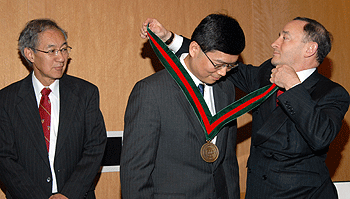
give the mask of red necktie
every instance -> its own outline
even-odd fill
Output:
[[[41,92],[42,96],[40,101],[39,110],[42,125],[46,143],[47,150],[49,153],[50,137],[50,132],[51,114],[51,104],[50,100],[48,96],[50,94],[51,90],[50,88],[43,88]]]
[[[280,95],[284,93],[284,91],[280,90],[277,91],[277,95],[276,102],[278,107],[278,104],[279,100],[277,99]]]

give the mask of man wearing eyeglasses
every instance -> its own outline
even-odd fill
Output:
[[[246,199],[282,198],[287,199],[301,198],[320,199],[333,199],[338,198],[336,189],[332,182],[328,169],[325,163],[329,146],[341,129],[343,119],[349,107],[350,100],[348,92],[340,85],[319,74],[317,69],[330,51],[332,46],[331,35],[325,27],[314,19],[298,17],[286,24],[276,40],[270,45],[274,49],[273,57],[257,67],[240,63],[235,72],[228,77],[237,87],[248,93],[272,83],[278,85],[281,89],[252,111],[252,133],[250,153],[247,165],[247,180]],[[141,30],[141,36],[145,38],[145,24],[152,23],[152,29],[162,36],[163,41],[169,38],[171,33],[154,19],[147,19]],[[182,52],[187,52],[188,47],[185,43],[181,48],[173,49]],[[179,47],[178,42],[174,40],[172,45]]]
[[[196,115],[181,89],[166,70],[162,70],[138,82],[130,95],[125,115],[125,124],[121,162],[121,181],[122,195],[124,199],[135,198],[184,198],[188,199],[219,198],[239,198],[239,179],[237,159],[235,154],[236,138],[236,121],[232,122],[223,128],[211,142],[217,146],[219,151],[217,159],[211,162],[201,157],[201,148],[206,142],[205,133]],[[245,47],[245,39],[243,31],[237,21],[229,16],[218,14],[212,14],[203,19],[192,34],[189,53],[181,55],[180,60],[196,85],[204,84],[204,99],[213,115],[234,101],[234,87],[232,83],[223,78],[235,65],[239,55]]]
[[[20,35],[18,43],[19,50],[33,71],[25,78],[8,86],[0,91],[0,179],[6,187],[6,198],[34,198],[38,199],[51,198],[95,198],[93,181],[99,169],[106,143],[106,131],[103,117],[99,108],[99,95],[98,88],[94,85],[81,79],[65,74],[71,48],[68,44],[66,32],[53,21],[48,19],[36,19],[27,23]]]

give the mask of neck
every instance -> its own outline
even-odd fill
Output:
[[[188,70],[194,75],[192,68],[192,60],[190,54],[189,54],[185,57],[184,61]]]
[[[298,72],[309,69],[313,68],[317,68],[319,65],[319,63],[315,60],[316,61],[312,61],[306,62],[294,68],[295,71]]]

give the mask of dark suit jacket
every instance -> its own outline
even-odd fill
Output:
[[[334,186],[331,181],[328,170],[325,163],[326,155],[329,146],[340,130],[343,118],[349,107],[349,94],[344,88],[321,75],[316,71],[302,83],[287,91],[278,98],[280,102],[277,108],[275,94],[253,111],[252,134],[252,145],[248,162],[248,173],[246,198],[309,198],[326,199],[337,198],[337,194]],[[240,64],[237,71],[229,77],[237,87],[248,93],[256,89],[269,84],[271,69],[274,67],[269,60],[258,67]]]
[[[206,142],[205,133],[188,101],[180,88],[167,71],[162,70],[136,84],[130,96],[125,115],[125,124],[121,162],[121,179],[122,195],[123,199],[150,198],[184,198],[188,199],[219,198],[239,198],[239,189],[238,166],[235,153],[236,139],[236,122],[232,122],[219,132],[216,144],[220,152],[218,159],[213,163],[207,163],[201,158],[200,151],[202,145]],[[217,112],[234,101],[234,86],[230,81],[224,80],[213,85],[216,110]]]
[[[24,79],[5,88],[0,91],[0,179],[5,185],[8,192],[6,197],[13,198],[33,198],[38,199],[51,197],[52,184],[50,167],[39,113],[32,83],[32,73]],[[99,95],[97,87],[83,80],[67,75],[63,75],[59,82],[60,96],[60,105],[59,124],[55,158],[55,171],[57,179],[58,191],[69,198],[94,198],[94,188],[93,181],[99,169],[106,143],[106,131],[102,115],[99,108]]]

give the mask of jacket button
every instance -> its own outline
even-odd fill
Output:
[[[263,180],[266,180],[267,178],[266,174],[265,176],[264,174],[262,177]]]
[[[48,177],[47,180],[48,183],[51,182],[51,177]]]

